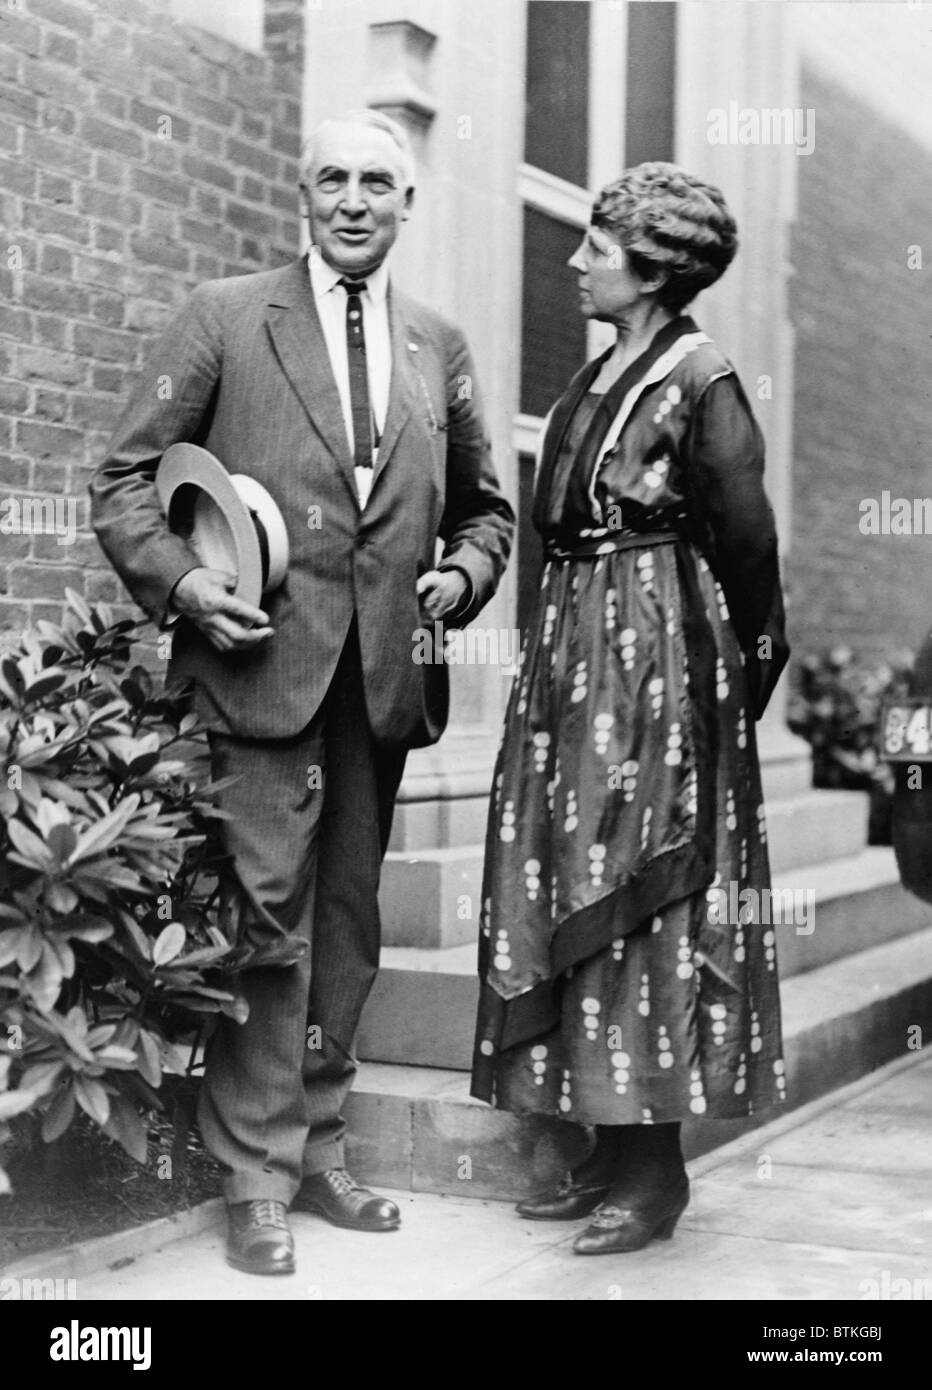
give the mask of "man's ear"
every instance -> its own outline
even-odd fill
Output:
[[[408,220],[414,203],[415,191],[414,186],[410,186],[405,190],[404,201],[404,210],[402,214],[402,220]]]

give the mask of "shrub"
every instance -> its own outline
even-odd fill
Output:
[[[178,691],[160,690],[144,666],[130,664],[137,627],[131,620],[114,621],[105,604],[91,608],[70,589],[61,625],[41,621],[0,658],[0,1146],[9,1136],[8,1122],[15,1116],[35,1117],[47,1142],[65,1133],[79,1108],[140,1162],[146,1161],[146,1112],[158,1107],[163,1073],[190,1074],[211,1016],[220,1011],[242,1020],[246,1007],[230,974],[238,955],[216,923],[218,857],[211,844],[217,785],[208,781],[204,739]],[[0,1166],[0,1193],[10,1188]]]
[[[806,739],[813,748],[813,786],[824,788],[864,790],[871,794],[870,844],[890,843],[890,819],[894,778],[891,766],[880,758],[880,713],[883,700],[907,694],[912,660],[907,654],[873,668],[860,664],[849,647],[838,647],[819,655],[806,657],[799,665],[799,687],[789,696],[787,721],[791,729]]]

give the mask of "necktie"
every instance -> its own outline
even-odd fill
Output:
[[[338,282],[345,288],[347,297],[346,312],[347,350],[352,422],[354,441],[354,467],[361,505],[365,505],[371,485],[373,464],[373,426],[369,394],[368,371],[361,294],[367,287],[367,281],[357,281],[344,277]]]

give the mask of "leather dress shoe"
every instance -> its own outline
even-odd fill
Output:
[[[672,1238],[677,1223],[689,1200],[689,1182],[685,1180],[673,1188],[662,1189],[624,1207],[608,1202],[602,1204],[596,1209],[594,1219],[587,1228],[574,1242],[573,1249],[576,1254],[591,1255],[632,1252],[644,1248],[652,1239],[665,1240]]]
[[[523,1200],[516,1207],[516,1212],[524,1218],[536,1220],[574,1220],[591,1214],[609,1190],[610,1183],[578,1182],[571,1171],[564,1176],[556,1187]]]
[[[228,1233],[227,1260],[232,1266],[250,1273],[262,1275],[290,1274],[295,1272],[294,1241],[287,1219],[285,1202],[266,1199],[256,1199],[228,1205],[229,1228]]]
[[[400,1211],[395,1203],[358,1185],[344,1168],[323,1171],[304,1179],[292,1205],[293,1210],[318,1214],[335,1226],[358,1231],[379,1232],[395,1230],[400,1226]]]

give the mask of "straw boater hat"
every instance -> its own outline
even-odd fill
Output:
[[[286,525],[274,500],[256,480],[241,474],[231,475],[209,451],[188,442],[172,445],[163,456],[155,476],[156,488],[171,529],[186,538],[204,565],[236,573],[236,596],[257,607],[261,599],[281,585],[287,569],[289,555]]]

